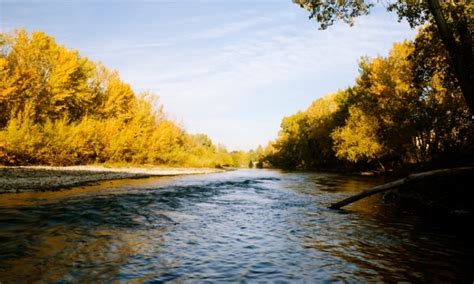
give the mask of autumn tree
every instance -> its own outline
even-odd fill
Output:
[[[283,119],[279,136],[271,145],[266,158],[273,166],[287,168],[325,168],[332,167],[357,169],[366,168],[385,170],[412,165],[425,165],[438,163],[453,164],[473,161],[474,129],[469,110],[465,102],[460,88],[453,79],[454,74],[450,70],[448,55],[433,27],[429,25],[421,29],[414,40],[394,44],[388,55],[371,58],[362,58],[359,65],[359,75],[354,85],[347,89],[314,101],[308,109]]]
[[[449,60],[450,71],[454,74],[461,89],[466,102],[472,114],[474,114],[474,66],[472,37],[474,10],[474,4],[470,1],[441,1],[437,0],[407,1],[398,0],[394,1],[381,1],[376,3],[386,3],[387,10],[396,12],[400,20],[406,19],[412,28],[428,23],[432,24],[436,32],[448,54]],[[341,20],[351,25],[353,24],[356,17],[369,14],[371,8],[374,7],[374,3],[362,1],[334,1],[312,0],[293,0],[293,2],[310,11],[310,18],[315,19],[320,25],[320,29],[325,29],[336,21]]]
[[[339,122],[343,122],[345,119],[338,119],[342,109],[339,104],[339,99],[345,96],[345,90],[314,101],[307,110],[295,114],[291,116],[286,117],[282,120],[281,127],[277,140],[270,145],[265,151],[267,154],[266,160],[274,166],[291,169],[298,168],[326,168],[334,165],[336,159],[334,154],[332,138],[330,135]]]
[[[95,95],[90,89],[88,83],[94,64],[85,58],[80,57],[77,51],[68,50],[56,43],[53,38],[41,32],[35,32],[30,36],[23,30],[19,30],[15,36],[3,34],[3,38],[0,59],[0,88],[1,92],[0,101],[1,109],[4,110],[0,119],[0,126],[4,126],[7,120],[13,115],[22,112],[27,103],[31,103],[35,107],[31,111],[35,121],[43,122],[47,119],[58,119],[66,115],[72,120],[77,120],[85,114],[94,100]]]
[[[66,165],[90,163],[121,163],[210,167],[226,165],[247,165],[246,154],[234,155],[230,153],[222,146],[217,146],[205,135],[191,135],[167,116],[153,94],[145,93],[136,95],[131,86],[121,80],[118,72],[109,70],[101,64],[93,62],[82,56],[76,51],[57,44],[54,38],[41,32],[28,33],[22,29],[10,34],[0,33],[0,164],[18,165],[23,164],[39,164]]]

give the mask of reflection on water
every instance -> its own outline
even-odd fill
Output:
[[[150,177],[152,178],[136,179],[123,179],[99,182],[95,185],[77,187],[72,189],[57,191],[58,190],[49,191],[14,193],[6,193],[0,195],[0,207],[28,206],[41,205],[47,203],[53,203],[63,199],[77,198],[82,196],[89,197],[109,194],[128,193],[132,191],[154,186],[158,183],[162,186],[173,180],[173,177]]]
[[[421,219],[380,204],[376,197],[359,202],[345,211],[326,210],[326,204],[379,182],[370,179],[332,174],[312,173],[286,173],[262,170],[249,170],[202,176],[162,178],[105,182],[100,185],[58,192],[14,194],[0,195],[0,283],[45,281],[103,282],[117,280],[126,282],[207,280],[212,281],[297,281],[338,280],[352,282],[385,281],[445,282],[472,281],[472,245],[464,232],[442,229]]]

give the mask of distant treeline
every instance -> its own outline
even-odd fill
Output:
[[[446,165],[472,162],[474,154],[474,129],[472,117],[465,102],[449,62],[447,53],[438,37],[434,26],[424,26],[418,33],[414,40],[395,44],[387,57],[362,58],[358,77],[354,86],[314,101],[308,109],[283,119],[278,138],[266,147],[264,161],[271,166],[290,169],[377,169],[384,170],[412,166]]]
[[[205,134],[192,135],[187,133],[177,124],[168,118],[154,96],[148,93],[135,94],[131,87],[122,81],[117,72],[108,70],[102,64],[93,62],[74,51],[57,44],[53,38],[41,32],[28,33],[22,29],[12,34],[0,33],[0,164],[13,165],[38,164],[65,165],[112,162],[117,163],[192,166],[248,166],[253,153],[239,152],[230,153],[222,146],[215,146]]]

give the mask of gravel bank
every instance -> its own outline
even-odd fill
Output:
[[[109,168],[97,166],[80,166],[60,167],[38,166],[30,166],[26,167],[0,167],[0,193],[55,190],[68,188],[76,186],[86,185],[105,180],[136,178],[144,178],[154,176],[170,176],[181,175],[206,174],[222,172],[224,170],[208,168]]]

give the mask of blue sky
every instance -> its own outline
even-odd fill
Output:
[[[322,31],[318,30],[315,22],[308,20],[308,13],[288,0],[271,0],[145,1],[67,1],[14,1],[0,0],[0,26],[2,33],[21,27],[31,31],[44,31],[69,48],[77,49],[83,55],[95,61],[102,61],[108,68],[118,70],[123,80],[131,85],[136,92],[151,91],[159,97],[167,112],[190,133],[207,133],[215,143],[222,143],[230,149],[251,149],[276,137],[282,117],[307,108],[312,101],[326,94],[351,85],[358,74],[358,61],[361,56],[386,55],[394,42],[413,38],[415,32],[405,23],[398,23],[396,15],[387,13],[383,8],[376,9],[370,16],[358,18],[353,28],[341,23]]]

